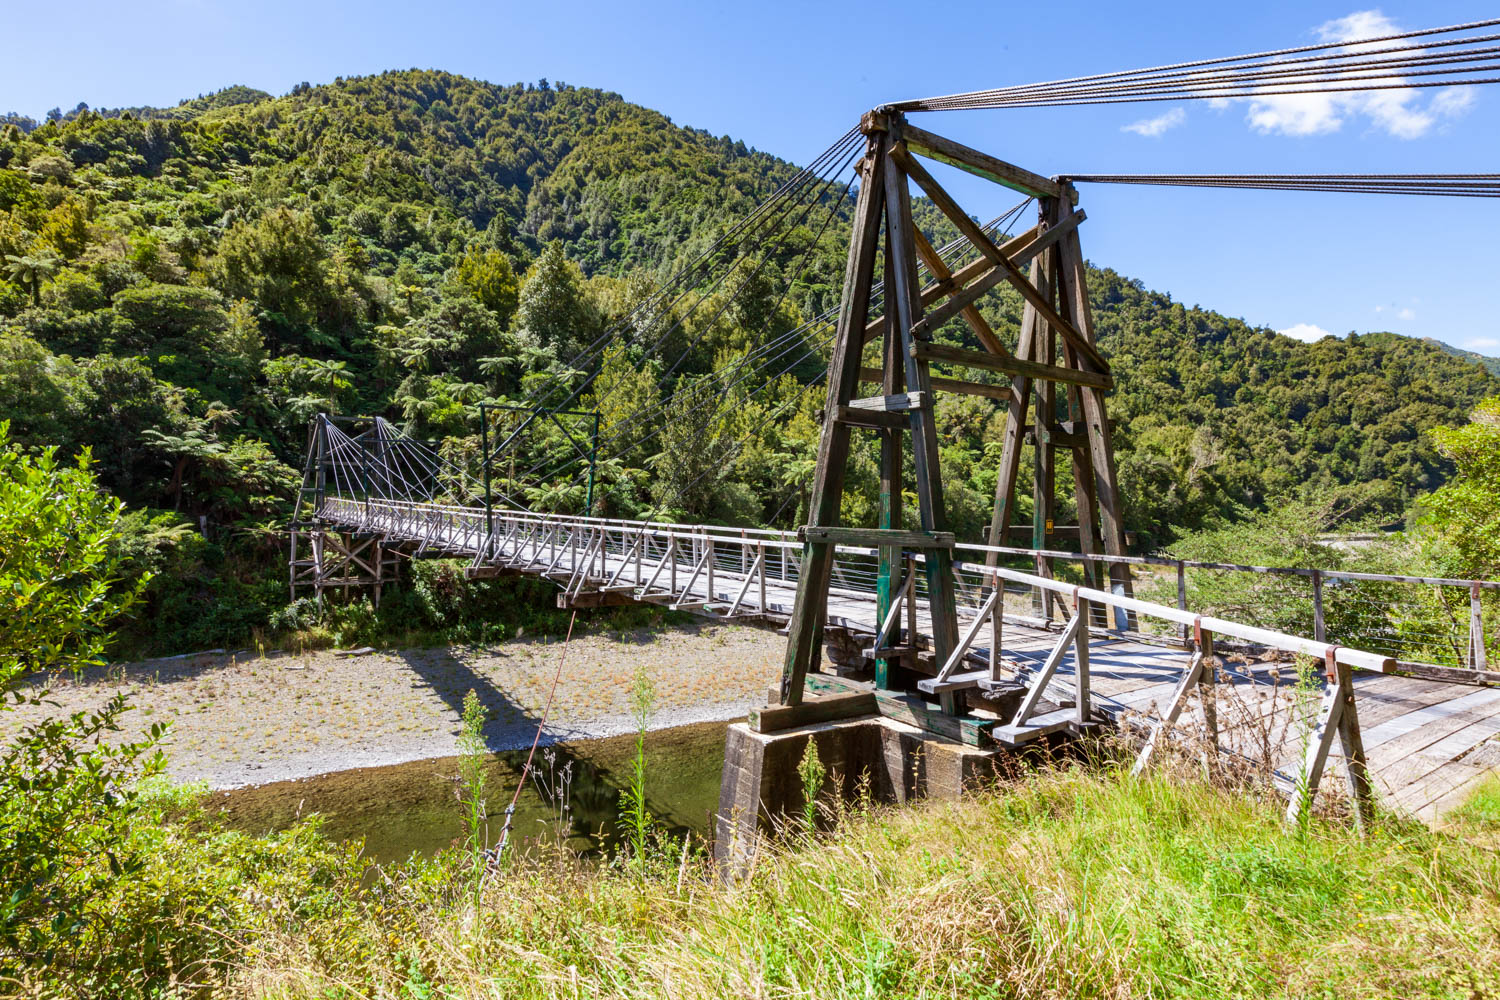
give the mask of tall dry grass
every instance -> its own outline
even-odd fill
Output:
[[[1386,818],[1362,841],[1343,823],[1318,820],[1291,834],[1280,823],[1280,808],[1242,784],[1195,781],[1167,767],[1137,781],[1117,769],[1047,768],[972,800],[897,810],[847,810],[831,835],[799,835],[761,852],[743,879],[723,883],[702,852],[659,842],[643,879],[632,866],[592,866],[560,851],[538,857],[489,884],[477,905],[434,861],[390,871],[348,910],[264,936],[233,978],[234,995],[259,998],[534,997],[1207,997],[1245,996],[1500,997],[1500,822],[1488,811],[1446,833]]]

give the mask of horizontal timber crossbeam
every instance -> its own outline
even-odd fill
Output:
[[[902,412],[880,410],[851,406],[839,406],[836,413],[836,420],[846,424],[869,428],[902,430],[908,427],[909,418]]]
[[[925,404],[925,395],[919,391],[896,394],[852,399],[849,404],[850,408],[879,411],[907,411],[922,408]]]
[[[913,357],[931,362],[940,362],[993,371],[1012,376],[1019,376],[1069,384],[1107,389],[1113,389],[1113,378],[1107,374],[1043,364],[1016,358],[1002,358],[991,354],[938,344],[920,342],[913,345],[911,352]]]
[[[984,153],[952,140],[926,131],[903,121],[900,133],[909,149],[923,156],[947,164],[1036,198],[1068,199],[1071,204],[1077,204],[1078,195],[1074,188]]]
[[[1027,265],[1039,254],[1060,241],[1080,223],[1086,219],[1086,213],[1078,211],[1067,219],[1043,233],[1034,228],[1006,242],[1000,249],[1008,261],[1018,269]],[[985,281],[985,291],[1007,278],[1006,273],[996,267],[990,257],[982,255],[950,275],[924,287],[921,292],[921,299],[924,309],[946,295],[951,295],[978,279]],[[880,334],[885,327],[885,318],[881,317],[868,323],[865,328],[863,342],[867,343]],[[963,309],[957,309],[954,315],[961,313]]]
[[[811,526],[798,529],[798,538],[806,542],[870,547],[893,546],[918,549],[954,549],[956,542],[954,533],[940,531],[928,532],[893,529]]]
[[[1008,401],[1013,397],[1009,386],[976,383],[933,375],[930,379],[931,385],[935,389]],[[860,369],[860,379],[864,382],[880,383],[883,379],[883,373],[878,369],[866,367]]]

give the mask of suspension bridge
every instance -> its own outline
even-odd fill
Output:
[[[1136,735],[1141,769],[1166,745],[1196,747],[1213,766],[1259,770],[1286,791],[1291,820],[1316,799],[1325,771],[1342,775],[1356,819],[1365,823],[1376,800],[1430,819],[1500,766],[1500,673],[1488,669],[1486,608],[1495,608],[1500,582],[1203,564],[1128,553],[1106,398],[1115,378],[1094,337],[1080,233],[1079,184],[1112,183],[1491,198],[1500,193],[1499,174],[1041,175],[911,124],[917,112],[1164,100],[1223,99],[1500,82],[1499,20],[894,104],[876,109],[636,307],[517,404],[481,407],[478,455],[454,442],[421,442],[385,419],[320,416],[312,422],[289,560],[292,595],[369,588],[376,600],[413,557],[463,558],[473,579],[517,573],[555,581],[563,608],[639,603],[782,631],[789,643],[781,681],[750,714],[750,730],[764,735],[872,716],[973,749],[1007,748],[1113,725]],[[760,401],[759,424],[784,419],[817,384],[827,393],[804,526],[795,531],[593,516],[599,455],[637,451],[659,438],[667,409],[684,404],[714,417]],[[805,323],[769,333],[737,359],[691,380],[680,371],[705,334],[761,275],[781,271],[793,283],[818,239],[833,226],[850,230],[840,302]],[[960,540],[947,527],[935,416],[941,393],[988,398],[1005,416],[993,515],[985,541]],[[1188,600],[1190,574],[1241,574],[1247,587],[1268,577],[1307,588],[1308,634],[1196,612]],[[1453,626],[1430,634],[1366,628],[1354,637],[1328,634],[1324,604],[1377,586],[1389,601],[1447,608]],[[663,400],[602,427],[585,402],[599,396],[606,353],[624,348],[655,378]],[[880,451],[876,526],[841,525],[853,434],[872,433]],[[1020,193],[1025,200],[984,225],[967,215],[926,164],[954,167]],[[581,513],[530,510],[525,483],[583,489]],[[1014,331],[997,330],[978,305],[1001,286],[1019,295],[1023,311]],[[658,502],[663,510],[736,455],[754,428],[727,444],[705,441],[710,467]],[[1058,458],[1071,462],[1077,525],[1053,525]],[[1022,455],[1033,462],[1032,526],[1013,525]],[[955,238],[936,241],[914,223],[913,185]],[[553,449],[527,449],[525,433],[550,427]],[[817,234],[800,256],[784,253],[797,232]],[[917,523],[903,525],[903,493],[916,493]],[[812,365],[819,371],[786,393],[785,378]],[[941,328],[958,329],[972,347],[935,339]],[[1020,527],[1031,547],[1006,546]],[[1036,224],[1015,232],[1031,205]]]

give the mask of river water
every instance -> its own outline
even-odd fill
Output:
[[[209,804],[221,811],[230,827],[258,834],[282,829],[313,811],[323,816],[325,833],[336,839],[364,838],[366,855],[381,863],[403,860],[415,852],[430,854],[454,844],[464,836],[463,815],[458,799],[458,758],[449,757],[346,771],[213,793]],[[595,853],[614,842],[621,793],[635,754],[635,736],[629,735],[540,747],[514,816],[512,836],[523,845],[564,831],[571,847],[585,853]],[[645,739],[647,802],[656,824],[674,832],[709,833],[709,817],[718,804],[726,723],[700,724],[648,732]],[[504,811],[520,779],[526,750],[492,754],[486,775],[490,843],[498,839]]]

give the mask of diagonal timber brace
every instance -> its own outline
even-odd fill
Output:
[[[978,617],[960,628],[951,550],[921,545],[922,599],[898,566],[914,539],[948,538],[936,418],[939,392],[958,392],[1001,401],[1007,426],[996,492],[997,545],[1005,538],[1026,432],[1034,423],[1046,462],[1038,462],[1038,512],[1052,510],[1054,447],[1073,448],[1081,522],[1077,530],[1085,554],[1124,554],[1112,450],[1102,397],[1114,386],[1108,363],[1096,346],[1087,311],[1077,233],[1085,214],[1073,208],[1077,192],[1065,181],[1049,179],[909,125],[899,113],[876,111],[861,120],[867,148],[858,168],[858,185],[843,290],[830,356],[824,416],[810,497],[779,698],[782,705],[800,705],[807,672],[819,670],[830,587],[839,573],[837,545],[876,550],[877,608],[872,656],[877,688],[935,695],[948,715],[960,712],[958,695],[961,664],[988,628],[991,674],[999,674],[1003,596],[994,577],[980,593]],[[1027,232],[1000,245],[965,212],[918,158],[951,164],[1040,198],[1038,224]],[[840,525],[854,433],[874,433],[881,442],[877,529]],[[912,183],[958,231],[974,260],[952,263],[912,221]],[[1079,667],[1077,711],[1065,721],[1067,726],[1088,721],[1088,601],[1066,625]],[[1020,329],[1008,331],[983,306],[987,294],[1007,284],[1020,294],[1024,307]],[[1010,386],[934,374],[935,364],[1008,376]],[[956,345],[946,336],[958,320],[980,350]],[[903,499],[915,496],[917,524],[903,524]],[[1069,421],[1080,430],[1064,441],[1046,432]],[[860,381],[878,384],[877,396],[855,401]],[[903,615],[909,622],[904,644],[893,638]],[[1033,533],[1038,550],[1047,542],[1039,519]],[[919,610],[930,643],[915,634]],[[878,285],[883,286],[884,307],[872,308]],[[1039,572],[1050,576],[1050,562],[1039,555]],[[930,275],[925,287],[917,280],[920,266]],[[921,405],[892,405],[901,399],[921,399]]]

